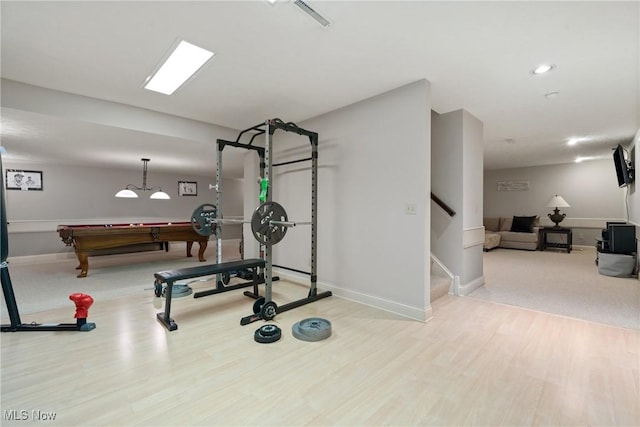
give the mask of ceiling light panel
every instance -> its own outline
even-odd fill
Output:
[[[181,41],[167,59],[145,85],[144,88],[153,91],[165,94],[169,96],[190,78],[208,61],[214,56],[214,53],[205,49],[199,47],[185,41]]]

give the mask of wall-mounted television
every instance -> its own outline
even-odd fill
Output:
[[[625,156],[624,149],[620,144],[614,149],[613,158],[619,187],[624,187],[630,184],[634,181],[634,170],[632,166],[626,161]]]

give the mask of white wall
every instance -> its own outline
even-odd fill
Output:
[[[523,215],[539,215],[543,225],[552,225],[547,216],[554,210],[545,206],[554,194],[561,195],[571,207],[559,209],[568,216],[560,225],[574,228],[573,244],[593,246],[607,220],[626,220],[625,195],[627,190],[618,188],[615,169],[612,158],[578,163],[512,169],[492,170],[485,171],[484,180],[484,217]],[[497,191],[497,181],[524,180],[529,181],[529,191]]]
[[[73,251],[62,243],[56,231],[57,225],[95,223],[104,224],[163,221],[189,221],[191,214],[196,207],[204,203],[215,203],[215,192],[208,190],[208,185],[214,182],[214,178],[199,176],[155,173],[150,163],[148,175],[148,185],[159,186],[171,196],[171,200],[152,200],[143,194],[138,199],[120,199],[113,196],[127,184],[141,185],[142,181],[142,163],[139,171],[73,166],[45,165],[37,166],[43,176],[43,191],[5,190],[11,257]],[[224,180],[225,188],[224,210],[226,216],[243,215],[243,185],[241,180]],[[194,181],[198,183],[198,196],[178,196],[178,181]],[[225,227],[224,238],[240,238],[240,226]],[[35,169],[33,164],[27,165],[4,161],[3,169]]]
[[[460,282],[462,288],[466,294],[484,283],[483,270],[483,246],[484,241],[483,224],[483,168],[484,162],[483,123],[468,112],[463,110],[462,117],[463,137],[462,141],[463,147],[462,169],[463,179],[463,269]]]
[[[432,202],[431,244],[434,255],[456,276],[460,286],[456,291],[465,294],[483,284],[482,244],[484,240],[482,225],[483,197],[482,192],[483,147],[483,123],[463,109],[440,115],[432,111],[432,192],[457,212],[455,216],[450,217],[436,204]]]
[[[430,220],[428,191],[430,187],[430,84],[423,80],[297,124],[319,134],[318,271],[318,288],[332,290],[339,295],[422,320],[430,317],[429,294],[429,225]],[[293,220],[310,220],[310,163],[299,163],[274,169],[274,185],[273,200],[282,203]],[[310,231],[301,226],[288,232],[284,240],[274,247],[274,263],[309,271]],[[310,154],[308,138],[277,132],[274,136],[274,152],[276,162]],[[416,215],[405,215],[406,204],[416,205]]]
[[[463,141],[462,109],[454,112],[440,115],[432,111],[431,178],[431,191],[456,212],[456,216],[451,217],[432,201],[431,206],[431,212],[432,218],[430,240],[433,254],[456,276],[462,275],[463,265],[462,251],[463,243],[463,184],[462,164],[463,154]]]

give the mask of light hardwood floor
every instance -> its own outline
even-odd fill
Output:
[[[152,293],[97,303],[91,308],[89,320],[98,324],[96,330],[86,333],[64,332],[2,333],[1,372],[3,426],[50,425],[64,426],[311,425],[331,426],[350,425],[424,425],[457,426],[462,425],[553,426],[559,425],[640,426],[639,332],[611,327],[473,299],[446,295],[433,303],[434,319],[423,324],[333,296],[279,315],[272,321],[283,329],[283,339],[273,344],[257,344],[253,339],[253,333],[264,321],[240,327],[239,318],[250,313],[252,302],[237,291],[199,299],[185,298],[175,301],[172,313],[180,328],[169,333],[156,320]],[[293,323],[314,315],[331,320],[333,333],[329,339],[313,343],[296,340],[291,333]],[[274,300],[282,303],[306,295],[306,288],[280,281],[274,285]],[[73,308],[23,316],[23,321],[69,322]],[[35,421],[33,411],[56,412],[54,421]],[[29,421],[7,420],[24,409]]]

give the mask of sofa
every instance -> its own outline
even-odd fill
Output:
[[[484,217],[483,222],[485,230],[485,235],[484,250],[488,251],[496,247],[504,248],[530,250],[533,251],[537,250],[539,246],[539,218],[536,216],[514,216],[512,217]]]

